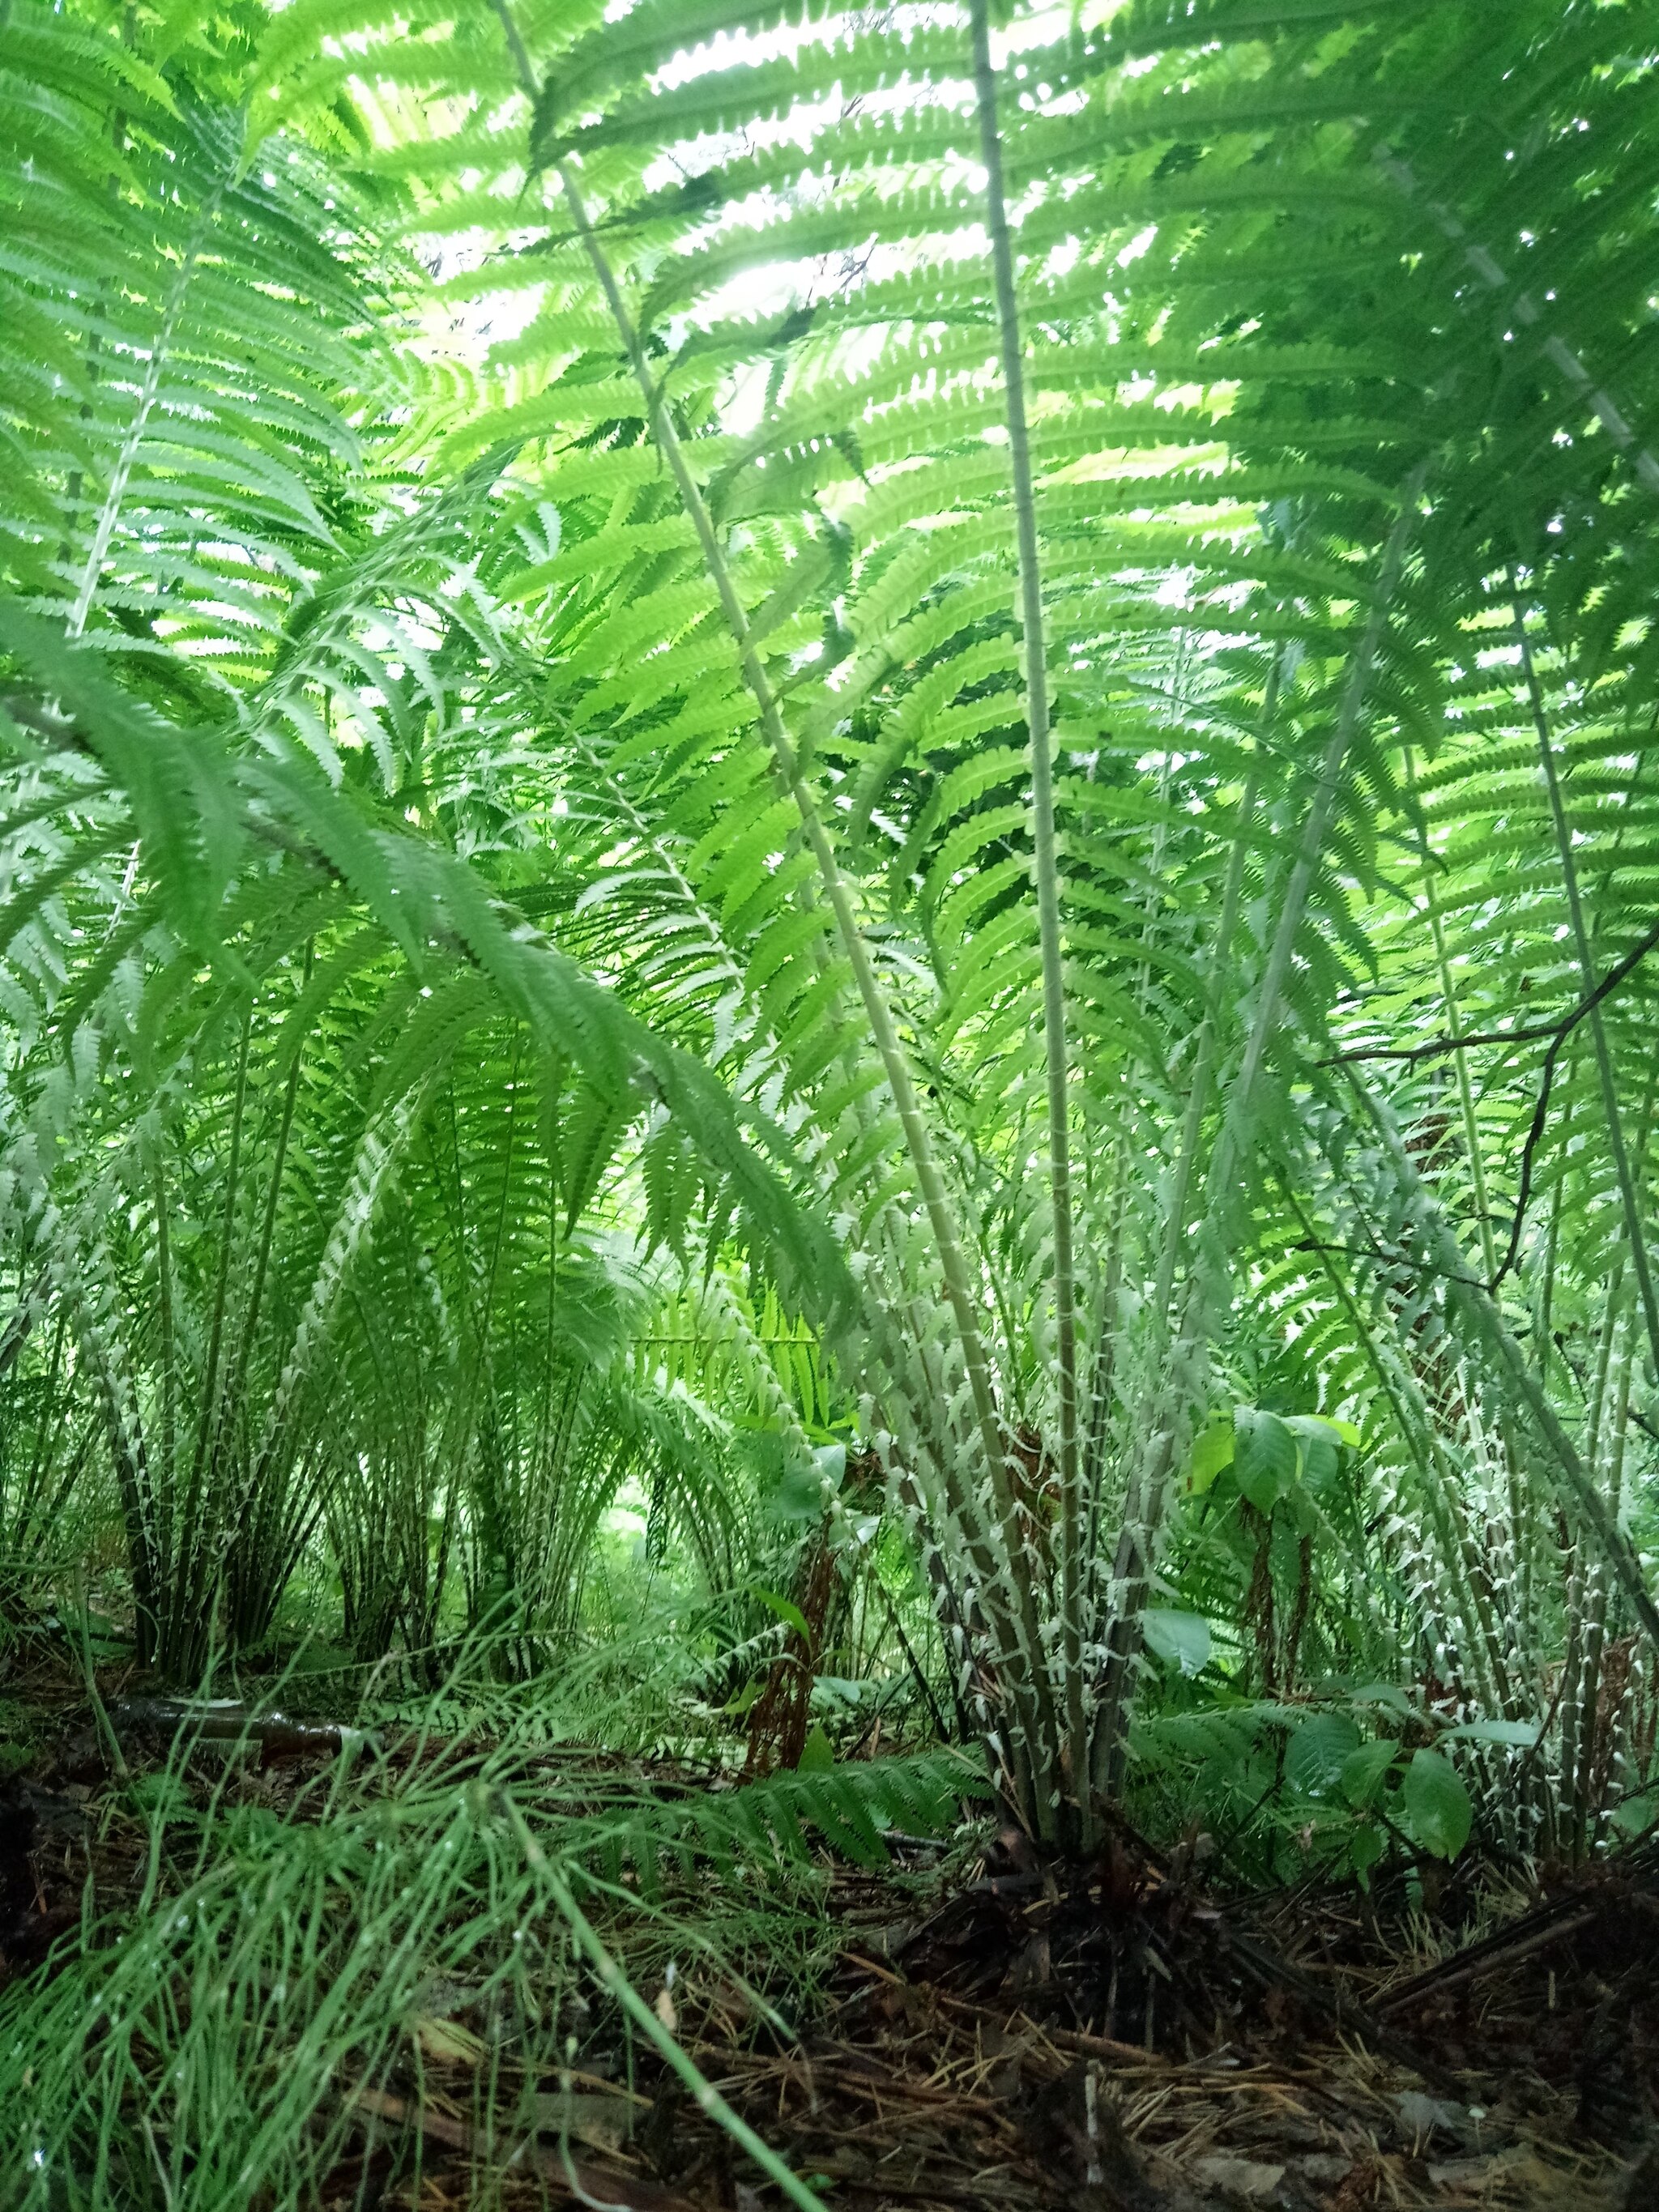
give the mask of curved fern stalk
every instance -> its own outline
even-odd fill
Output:
[[[1273,938],[1254,1020],[1207,1176],[1207,1212],[1213,1219],[1228,1204],[1231,1186],[1250,1145],[1250,1115],[1261,1065],[1278,1027],[1280,1006],[1307,899],[1340,799],[1348,754],[1354,740],[1429,465],[1426,459],[1411,472],[1401,491],[1399,514],[1389,537],[1366,623],[1352,656],[1337,719],[1323,757]],[[1148,1438],[1126,1501],[1114,1572],[1115,1616],[1109,1633],[1093,1755],[1094,1771],[1103,1788],[1120,1772],[1127,1724],[1130,1671],[1140,1644],[1139,1616],[1148,1593],[1152,1553],[1164,1521],[1178,1446],[1178,1420],[1160,1420]],[[1177,1342],[1194,1351],[1205,1341],[1208,1270],[1194,1273]]]
[[[1193,1176],[1212,1086],[1224,994],[1231,967],[1231,951],[1242,899],[1249,832],[1257,802],[1258,780],[1253,769],[1241,799],[1239,819],[1230,856],[1206,1002],[1182,1123],[1152,1299],[1151,1400],[1134,1425],[1139,1434],[1162,1434],[1160,1422],[1171,1390],[1182,1380],[1169,1363],[1171,1301],[1188,1217]],[[1097,1725],[1090,1755],[1093,1786],[1109,1793],[1119,1772],[1122,1735],[1121,1719],[1111,1699],[1115,1682],[1109,1670],[1097,1711]],[[1270,722],[1284,656],[1275,662],[1264,707],[1263,725]],[[1118,1567],[1121,1577],[1129,1564],[1120,1536]]]
[[[1249,839],[1258,799],[1259,779],[1254,764],[1240,800],[1238,823],[1232,842],[1186,1109],[1178,1138],[1175,1168],[1151,1302],[1152,1336],[1150,1360],[1153,1399],[1135,1425],[1140,1434],[1161,1434],[1160,1419],[1176,1376],[1166,1371],[1176,1276],[1185,1243],[1194,1173],[1212,1088],[1224,995],[1231,970],[1231,948],[1242,900]],[[1121,1729],[1109,1705],[1102,1704],[1102,1723],[1092,1752],[1095,1772],[1104,1788],[1117,1771]],[[1294,672],[1293,643],[1276,657],[1264,695],[1261,721],[1264,731],[1270,727],[1283,682]]]
[[[1112,1194],[1106,1207],[1105,1257],[1100,1267],[1095,1349],[1091,1371],[1089,1427],[1083,1445],[1084,1482],[1089,1516],[1085,1547],[1091,1567],[1097,1558],[1102,1503],[1102,1480],[1110,1439],[1112,1403],[1116,1387],[1119,1307],[1122,1289],[1129,1201],[1128,1180],[1124,1165],[1125,1146],[1121,1137],[1114,1143],[1102,1183]]]
[[[67,625],[70,638],[79,637],[84,630],[132,471],[137,463],[159,394],[162,373],[170,358],[178,326],[185,308],[195,269],[210,234],[221,202],[233,179],[226,173],[198,212],[169,294],[167,307],[154,341],[134,415],[124,438],[94,529]]]
[[[1570,1695],[1562,1701],[1560,1796],[1569,1821],[1573,1857],[1583,1856],[1589,1812],[1589,1783],[1596,1748],[1596,1724],[1609,1596],[1606,1564],[1599,1559],[1577,1564],[1569,1602],[1570,1647],[1576,1659]],[[1611,1285],[1589,1423],[1592,1464],[1604,1482],[1613,1511],[1619,1512],[1632,1365],[1628,1307],[1617,1281]]]
[[[1460,1041],[1465,1029],[1448,946],[1437,878],[1417,793],[1414,747],[1404,747],[1407,788],[1416,818],[1423,890],[1449,1036]],[[1510,1540],[1521,1648],[1526,1649],[1532,1615],[1531,1559],[1525,1536],[1527,1516],[1519,1443],[1505,1407],[1499,1426],[1510,1513]],[[1487,1283],[1496,1282],[1498,1265],[1487,1190],[1484,1148],[1480,1140],[1468,1054],[1460,1050],[1453,1054],[1475,1220]]]
[[[1577,353],[1558,334],[1544,333],[1536,339],[1541,353],[1587,400],[1611,441],[1626,454],[1639,481],[1650,492],[1659,495],[1659,460],[1639,440],[1625,411],[1602,386],[1598,385]],[[1538,305],[1525,290],[1520,290],[1487,249],[1473,238],[1455,212],[1442,202],[1429,199],[1424,203],[1443,234],[1461,249],[1466,264],[1489,290],[1507,295],[1516,319],[1536,333],[1542,317]],[[1414,171],[1384,143],[1373,148],[1372,159],[1378,169],[1407,199],[1418,200],[1421,189]]]
[[[1565,805],[1549,720],[1518,593],[1514,603],[1515,627],[1538,744],[1583,993],[1592,999],[1599,983],[1582,902],[1572,836]],[[1588,1016],[1612,1159],[1619,1187],[1626,1233],[1642,1306],[1656,1376],[1659,1375],[1659,1310],[1601,1006],[1592,1002]]]
[[[1449,953],[1434,856],[1429,845],[1417,791],[1414,746],[1408,744],[1403,750],[1407,792],[1417,819],[1419,871],[1449,1038],[1461,1043],[1465,1027]],[[1468,1054],[1461,1050],[1453,1054],[1475,1219],[1488,1282],[1496,1279],[1498,1265],[1486,1180],[1484,1149],[1480,1141]]]
[[[928,1219],[969,1384],[979,1438],[1004,1553],[1002,1575],[984,1541],[977,1504],[959,1483],[952,1482],[952,1506],[976,1537],[988,1610],[1014,1635],[1012,1650],[1003,1638],[1007,1683],[1022,1741],[1016,1758],[1030,1763],[1029,1804],[1043,1834],[1051,1833],[1058,1786],[1051,1693],[1030,1577],[1022,1568],[1023,1542],[1016,1498],[1007,1470],[990,1368],[954,1213],[894,1018],[878,981],[851,896],[763,666],[706,502],[692,474],[634,320],[587,210],[572,164],[561,158],[556,169],[571,216],[617,330],[642,398],[654,444],[669,468],[714,584],[780,779],[794,805],[836,923],[894,1100]],[[506,0],[493,0],[526,95],[534,106],[539,94],[533,66]]]
[[[793,1398],[781,1383],[754,1322],[723,1273],[716,1268],[709,1276],[702,1295],[702,1303],[718,1320],[723,1341],[732,1348],[738,1369],[772,1425],[788,1443],[799,1461],[810,1462],[813,1449]]]
[[[1614,1392],[1615,1401],[1607,1457],[1608,1493],[1615,1513],[1620,1509],[1635,1366],[1626,1331]],[[1603,1663],[1606,1654],[1610,1592],[1603,1563],[1599,1561],[1587,1631],[1586,1709],[1593,1718],[1601,1707]],[[1588,1849],[1593,1840],[1591,1827],[1598,1808],[1594,1783],[1596,1747],[1593,1729],[1587,1733],[1574,1788],[1575,1816],[1581,1849]],[[1616,1725],[1617,1716],[1609,1716],[1609,1729]]]
[[[274,1467],[290,1455],[297,1409],[315,1378],[319,1356],[327,1345],[329,1331],[355,1261],[369,1232],[387,1182],[422,1115],[429,1089],[422,1085],[363,1129],[337,1210],[278,1375],[258,1449],[252,1454],[242,1496],[228,1518],[228,1540],[231,1544]]]
[[[1070,1154],[1068,1052],[1042,574],[1024,392],[1022,340],[1003,182],[996,82],[990,50],[987,0],[970,0],[974,70],[1000,345],[1015,520],[1031,776],[1031,818],[1041,963],[1054,1247],[1053,1291],[1054,1298],[1060,1449],[1061,1620],[1066,1727],[1085,1850],[1090,1845],[1092,1824],[1085,1776],[1088,1747],[1082,1663],[1082,1504],[1080,1487],[1076,1302]]]
[[[227,1407],[228,1389],[221,1368],[240,1187],[252,1030],[252,1002],[243,1012],[233,1101],[228,1152],[221,1212],[220,1244],[210,1335],[195,1443],[183,1495],[183,1524],[189,1549],[182,1568],[169,1582],[167,1618],[157,1626],[161,1650],[168,1664],[193,1643],[190,1615],[204,1616],[216,1595],[217,1562],[203,1549],[218,1532],[210,1532],[203,1507],[218,1469],[219,1443]]]
[[[172,1547],[167,1504],[147,1451],[137,1385],[121,1349],[117,1267],[102,1231],[109,1210],[97,1202],[101,1191],[71,1214],[54,1200],[37,1145],[13,1127],[8,1128],[7,1163],[25,1191],[29,1243],[41,1254],[74,1333],[79,1370],[86,1375],[106,1439],[129,1544],[140,1663],[150,1662]]]
[[[1390,1109],[1364,1081],[1357,1066],[1350,1062],[1345,1071],[1380,1138],[1386,1163],[1407,1199],[1419,1262],[1438,1272],[1445,1281],[1447,1302],[1466,1316],[1501,1373],[1512,1383],[1544,1442],[1556,1471],[1556,1488],[1592,1532],[1646,1635],[1659,1650],[1659,1607],[1650,1593],[1634,1545],[1599,1489],[1486,1287],[1469,1274],[1455,1236],[1412,1163]]]
[[[1429,915],[1429,934],[1447,1018],[1447,1036],[1459,1041],[1465,1030],[1440,902],[1440,891],[1418,793],[1416,748],[1405,747],[1405,781],[1418,827],[1418,856],[1422,873],[1422,900]],[[1486,1197],[1486,1159],[1475,1114],[1475,1087],[1468,1070],[1468,1053],[1452,1053],[1458,1076],[1458,1112],[1462,1119],[1462,1139],[1468,1164],[1468,1191],[1475,1208],[1475,1232],[1480,1237],[1480,1255],[1488,1283],[1498,1281],[1498,1249],[1491,1226],[1491,1204]],[[1524,1540],[1526,1509],[1520,1468],[1520,1443],[1507,1417],[1499,1425],[1509,1493],[1509,1539],[1516,1583],[1516,1604],[1522,1621],[1531,1621],[1531,1559]]]
[[[1178,1142],[1176,1164],[1152,1297],[1154,1340],[1159,1350],[1167,1340],[1170,1308],[1186,1232],[1193,1176],[1205,1117],[1209,1109],[1226,992],[1231,975],[1231,949],[1243,896],[1246,857],[1261,786],[1255,757],[1239,804],[1238,820],[1231,847],[1187,1105]],[[1281,690],[1293,678],[1300,648],[1293,641],[1277,656],[1265,688],[1260,721],[1264,737],[1271,730]]]
[[[1355,737],[1430,465],[1426,459],[1412,471],[1401,489],[1400,510],[1387,544],[1376,592],[1362,635],[1352,656],[1335,726],[1322,757],[1313,797],[1275,929],[1255,1014],[1212,1167],[1210,1186],[1212,1197],[1224,1192],[1248,1146],[1249,1120],[1263,1059],[1277,1031],[1280,1006],[1307,899],[1340,797],[1347,757]]]
[[[178,1444],[179,1363],[175,1310],[175,1272],[170,1227],[170,1203],[167,1192],[164,1147],[159,1133],[150,1139],[152,1202],[156,1227],[157,1297],[160,1339],[161,1407],[161,1444],[167,1464],[175,1465]]]
[[[1346,1203],[1339,1243],[1362,1249],[1380,1225],[1386,1238],[1382,1266],[1371,1272],[1384,1304],[1382,1314],[1366,1316],[1296,1193],[1288,1165],[1276,1170],[1289,1206],[1348,1316],[1358,1346],[1375,1374],[1415,1471],[1441,1556],[1439,1572],[1444,1593],[1458,1613],[1458,1647],[1466,1676],[1488,1711],[1512,1711],[1509,1673],[1479,1549],[1471,1529],[1467,1480],[1436,1423],[1430,1400],[1432,1381],[1413,1353],[1413,1334],[1431,1286],[1412,1280],[1404,1265],[1389,1265],[1389,1250],[1405,1254],[1411,1231],[1401,1216],[1401,1194],[1384,1179],[1359,1181],[1352,1155],[1340,1143],[1348,1125],[1340,1118],[1322,1114],[1310,1117],[1327,1139],[1323,1146],[1337,1192]],[[1474,1450],[1481,1450],[1470,1386],[1464,1379],[1461,1386]]]
[[[284,1175],[299,1094],[303,1052],[296,1044],[284,1086],[275,1150],[268,1176],[265,1203],[246,1312],[241,1321],[238,1356],[228,1395],[230,1404],[238,1405],[243,1398],[268,1276]],[[301,979],[301,993],[310,982],[314,958],[314,939],[307,940]]]

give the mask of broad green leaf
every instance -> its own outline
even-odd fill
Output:
[[[1298,1460],[1297,1439],[1283,1419],[1271,1413],[1241,1407],[1235,1414],[1236,1446],[1233,1468],[1241,1492],[1259,1511],[1268,1515],[1284,1490],[1295,1480]]]
[[[1321,1490],[1336,1474],[1340,1462],[1337,1444],[1328,1434],[1316,1431],[1303,1435],[1301,1479],[1312,1490]]]
[[[1213,1485],[1219,1474],[1233,1462],[1235,1452],[1235,1425],[1232,1417],[1224,1414],[1213,1416],[1195,1438],[1188,1462],[1187,1485],[1194,1495],[1204,1495]]]
[[[813,1470],[797,1462],[787,1468],[778,1489],[770,1502],[770,1510],[778,1520],[792,1524],[818,1521],[823,1511],[822,1492]]]
[[[844,1443],[836,1442],[813,1449],[814,1470],[820,1483],[830,1495],[839,1491],[845,1476],[847,1462],[847,1448]]]
[[[1647,1835],[1659,1820],[1659,1791],[1650,1790],[1627,1800],[1614,1809],[1611,1816],[1613,1826],[1627,1839],[1635,1840]]]
[[[1396,1739],[1379,1739],[1352,1752],[1343,1764],[1339,1779],[1341,1793],[1349,1804],[1359,1811],[1373,1802],[1400,1747]]]
[[[1356,1828],[1350,1841],[1348,1855],[1349,1866],[1364,1887],[1369,1889],[1369,1871],[1382,1857],[1387,1847],[1387,1839],[1383,1831],[1373,1822],[1364,1822]]]
[[[1178,1667],[1183,1675],[1198,1675],[1209,1662],[1212,1642],[1208,1624],[1201,1616],[1168,1607],[1146,1607],[1141,1614],[1142,1631],[1147,1648],[1159,1659]]]
[[[1448,1731],[1443,1740],[1450,1742],[1465,1741],[1530,1750],[1539,1741],[1540,1729],[1537,1723],[1494,1718],[1476,1720],[1461,1724]]]
[[[1361,1431],[1354,1423],[1325,1415],[1312,1414],[1285,1417],[1286,1425],[1300,1437],[1306,1438],[1318,1437],[1358,1450],[1361,1443]]]
[[[1285,1424],[1299,1439],[1302,1453],[1301,1478],[1312,1491],[1323,1488],[1338,1474],[1340,1446],[1358,1449],[1359,1433],[1353,1425],[1320,1415],[1288,1417]]]
[[[822,1725],[814,1724],[807,1733],[796,1771],[804,1773],[821,1772],[833,1768],[835,1762],[834,1752],[829,1738]]]
[[[812,1639],[807,1622],[799,1607],[785,1596],[757,1584],[750,1584],[750,1594],[790,1628],[810,1647]]]
[[[1468,1794],[1456,1771],[1441,1753],[1421,1748],[1413,1754],[1404,1780],[1404,1805],[1413,1838],[1435,1856],[1454,1859],[1466,1845],[1472,1828],[1473,1810]]]

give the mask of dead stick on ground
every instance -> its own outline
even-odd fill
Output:
[[[1038,2024],[1020,2007],[1014,2007],[1012,2016],[1060,2049],[1087,2056],[1107,2057],[1140,2067],[1165,2068],[1176,2063],[1159,2054],[1109,2039]],[[891,1985],[913,1990],[944,2008],[994,2021],[997,2008],[947,1994],[932,1984],[908,1982],[903,1977],[862,1955],[849,1952],[843,1954],[853,1963]]]
[[[1376,2000],[1376,2010],[1384,2014],[1458,1986],[1470,1980],[1508,1966],[1593,1924],[1600,1915],[1589,1909],[1518,1936],[1516,1940],[1481,1948],[1481,1955],[1462,1961],[1455,1956]]]
[[[504,2154],[467,2123],[416,2101],[365,2087],[350,2092],[347,2100],[351,2108],[368,2117],[415,2128],[431,2140],[475,2159],[498,2157],[502,2167],[533,2166],[541,2177],[583,2203],[616,2207],[618,2212],[696,2212],[689,2199],[641,2176],[574,2159],[565,2145],[562,2156],[531,2138]]]

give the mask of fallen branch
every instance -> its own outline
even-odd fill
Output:
[[[1532,1929],[1517,1940],[1507,1932],[1486,1944],[1470,1947],[1480,1955],[1466,1958],[1457,1954],[1375,2001],[1373,2009],[1379,2014],[1401,2009],[1428,1996],[1442,1993],[1498,1968],[1517,1961],[1594,1923],[1599,1914],[1594,1910],[1583,1910]]]
[[[1358,1048],[1330,1056],[1321,1065],[1335,1066],[1375,1060],[1416,1060],[1489,1046],[1505,1046],[1553,1039],[1552,1058],[1567,1036],[1610,995],[1659,944],[1659,924],[1606,975],[1595,989],[1558,1020],[1508,1030],[1475,1032],[1433,1039],[1410,1048],[1373,1047]]]
[[[1508,1926],[1428,1968],[1395,1989],[1383,1993],[1373,2003],[1378,2014],[1396,2010],[1511,1964],[1580,1931],[1619,1905],[1615,1895],[1586,1899],[1582,1889],[1535,1907]],[[1606,1863],[1606,1872],[1647,1887],[1659,1880],[1659,1846],[1644,1842]]]
[[[555,2148],[529,2137],[502,2157],[484,2134],[464,2121],[427,2105],[388,2092],[362,2087],[349,2094],[349,2108],[388,2123],[412,2127],[428,2138],[480,2161],[498,2163],[502,2171],[531,2167],[548,2184],[580,2203],[606,2207],[608,2212],[696,2212],[689,2199],[642,2176],[575,2158],[566,2142]]]
[[[220,1743],[256,1742],[266,1760],[317,1755],[333,1756],[368,1741],[362,1731],[335,1723],[315,1723],[293,1720],[277,1711],[258,1717],[237,1702],[197,1703],[164,1698],[138,1698],[118,1702],[111,1710],[111,1718],[117,1734],[149,1733],[168,1738],[186,1731],[202,1741]]]
[[[1075,2054],[1157,2069],[1166,2068],[1174,2063],[1163,2054],[1107,2037],[1071,2030],[1036,2021],[1023,2007],[1015,2007],[1011,2019],[1023,2021],[1032,2032],[1060,2050]],[[912,1981],[863,1954],[849,1950],[842,1954],[852,1964],[891,1986],[912,1990],[943,2009],[994,2022],[1001,2007],[984,2004],[945,1992],[935,1984]]]

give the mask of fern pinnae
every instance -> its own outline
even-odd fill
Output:
[[[1467,1275],[1456,1243],[1422,1190],[1388,1109],[1350,1067],[1347,1073],[1382,1139],[1384,1154],[1401,1188],[1419,1194],[1414,1200],[1426,1235],[1427,1256],[1443,1275],[1452,1303],[1468,1316],[1478,1335],[1490,1347],[1499,1371],[1509,1379],[1550,1453],[1560,1489],[1594,1535],[1650,1639],[1659,1644],[1659,1615],[1629,1536],[1617,1522],[1488,1292]]]
[[[1401,512],[1384,551],[1379,590],[1346,677],[1341,704],[1324,757],[1289,884],[1279,902],[1273,935],[1250,1030],[1208,1172],[1211,1204],[1227,1189],[1248,1141],[1249,1115],[1267,1044],[1279,1021],[1281,999],[1304,906],[1337,800],[1340,777],[1353,739],[1389,605],[1413,526],[1423,471],[1408,483]],[[1097,1771],[1103,1778],[1115,1771],[1121,1757],[1122,1709],[1150,1560],[1146,1549],[1161,1523],[1179,1430],[1173,1407],[1148,1440],[1146,1468],[1133,1480],[1119,1545],[1116,1581],[1125,1597],[1116,1618],[1103,1705],[1106,1717],[1096,1733]],[[1204,1332],[1196,1315],[1204,1285],[1195,1282],[1181,1334],[1183,1343],[1197,1342]]]
[[[629,310],[587,214],[574,172],[568,162],[560,164],[560,184],[629,355],[656,441],[693,523],[780,775],[796,805],[838,925],[894,1095],[934,1233],[948,1297],[962,1340],[986,1463],[1011,1562],[1016,1553],[1013,1510],[988,1366],[948,1199],[892,1018],[871,964],[851,899],[812,797],[800,780],[793,750],[769,679],[749,641],[747,619],[703,501],[649,367]],[[1037,1747],[1054,1736],[1036,1718],[1048,1700],[1032,1594],[1017,1574],[1011,1597],[1025,1663],[1015,1668],[1010,1689],[1018,1708],[1036,1702],[1021,1717],[1021,1759],[1039,1757]],[[495,0],[523,86],[533,100],[538,90],[533,70],[504,0]],[[1036,1796],[1045,1826],[1051,1817],[1052,1792],[1045,1789]]]
[[[1602,1015],[1599,1006],[1592,1005],[1588,1017],[1601,1095],[1607,1139],[1619,1188],[1630,1256],[1638,1291],[1655,1372],[1659,1375],[1659,1310]],[[1517,589],[1515,611],[1516,633],[1535,728],[1583,990],[1593,996],[1598,982],[1581,899],[1573,836],[1565,806],[1553,740]]]

